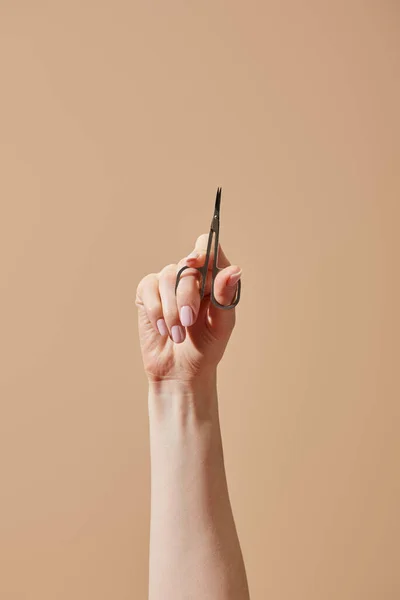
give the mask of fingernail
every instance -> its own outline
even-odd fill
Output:
[[[191,326],[193,324],[194,320],[194,315],[192,310],[190,306],[183,306],[180,311],[180,316],[181,324],[185,327]]]
[[[233,274],[228,278],[227,282],[227,286],[233,286],[237,284],[242,274],[242,270],[241,270],[238,272]]]
[[[160,334],[161,335],[163,336],[168,334],[168,330],[164,319],[162,318],[161,318],[157,320],[157,327]]]
[[[198,252],[194,251],[186,257],[186,260],[192,260],[196,259],[200,256]]]
[[[171,328],[171,334],[172,338],[175,343],[181,343],[184,339],[184,330],[181,326],[177,325],[176,325]]]

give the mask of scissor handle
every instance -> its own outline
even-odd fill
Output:
[[[201,300],[204,296],[205,285],[206,281],[206,276],[205,276],[207,272],[206,265],[202,267],[190,267],[186,265],[185,265],[178,271],[176,280],[175,289],[175,295],[176,295],[177,290],[181,277],[182,272],[187,269],[191,268],[196,270],[200,272],[202,277],[202,283],[200,293]]]
[[[211,301],[216,307],[222,309],[231,309],[235,307],[238,303],[240,299],[241,287],[241,280],[239,279],[235,296],[234,301],[229,305],[224,305],[219,303],[216,299],[214,293],[215,273],[219,272],[220,269],[213,270],[212,278]],[[207,263],[202,267],[190,267],[185,265],[178,271],[176,280],[175,289],[175,296],[183,271],[190,268],[195,269],[201,273],[202,279],[202,283],[200,293],[201,301],[204,297],[204,293],[206,280],[207,268]]]
[[[231,309],[235,307],[238,303],[240,299],[241,289],[241,280],[238,281],[237,286],[235,297],[232,303],[228,305],[223,305],[218,302],[215,297],[214,292],[214,287],[215,279],[214,274],[212,280],[211,300],[213,304],[217,307],[221,309]]]

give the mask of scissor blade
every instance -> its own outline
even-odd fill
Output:
[[[218,186],[217,191],[215,205],[214,213],[214,217],[215,217],[219,218],[220,208],[221,198],[222,188]]]
[[[219,216],[220,211],[221,193],[222,188],[218,187],[217,192],[214,210],[210,228],[211,233],[212,232],[216,232],[218,227],[219,227],[220,215]]]

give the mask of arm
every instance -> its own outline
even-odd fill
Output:
[[[150,586],[149,600],[181,600],[189,598],[193,600],[249,600],[249,593],[243,560],[230,503],[225,472],[219,419],[216,380],[216,376],[198,383],[180,384],[173,382],[150,383],[148,402],[149,407],[151,466]]]
[[[208,235],[200,235],[196,242],[195,251],[176,264],[168,264],[160,272],[147,274],[139,283],[136,296],[139,336],[144,367],[149,383],[148,403],[150,426],[151,473],[151,502],[149,600],[249,600],[249,595],[244,566],[229,499],[225,473],[218,410],[216,379],[217,366],[222,358],[235,325],[236,309],[222,310],[210,302],[212,264],[214,260],[214,248],[210,254],[210,261],[205,281],[204,298],[200,298],[198,272],[190,267],[204,265],[208,246]],[[214,294],[220,304],[231,305],[242,272],[236,264],[232,266],[219,245],[218,263],[221,267],[214,281]],[[188,268],[175,291],[177,272],[185,264]]]

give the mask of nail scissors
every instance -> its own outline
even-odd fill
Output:
[[[202,283],[200,293],[201,300],[203,299],[210,255],[213,234],[215,234],[214,249],[214,260],[212,268],[212,275],[211,298],[212,303],[217,307],[221,309],[232,309],[237,305],[240,299],[241,285],[241,280],[238,281],[236,293],[234,301],[228,305],[221,305],[216,299],[214,293],[214,284],[216,276],[222,269],[218,268],[217,264],[218,260],[219,240],[220,218],[220,209],[222,188],[218,187],[217,189],[215,205],[209,233],[205,264],[201,267],[193,267],[185,266],[178,270],[175,288],[175,296],[177,291],[178,285],[183,271],[189,268],[194,268],[199,271],[202,277]]]

